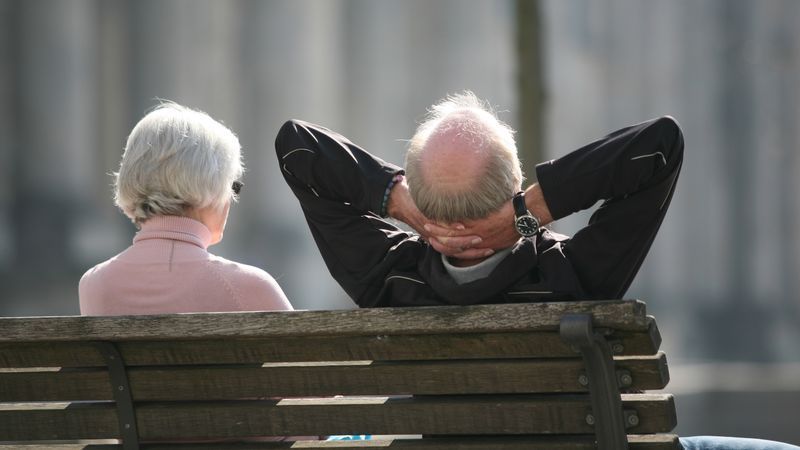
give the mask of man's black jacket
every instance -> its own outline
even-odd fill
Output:
[[[537,165],[537,176],[552,216],[556,220],[604,201],[586,226],[570,238],[542,229],[536,236],[519,241],[488,277],[460,285],[453,280],[443,266],[440,254],[419,236],[402,230],[379,216],[386,188],[395,174],[403,169],[373,156],[344,137],[323,127],[300,121],[288,121],[281,129],[276,139],[277,158],[285,179],[299,200],[313,236],[332,275],[360,307],[496,303],[576,299],[610,299],[622,297],[636,274],[660,226],[674,191],[683,156],[683,136],[673,118],[663,117],[616,131],[561,158]]]

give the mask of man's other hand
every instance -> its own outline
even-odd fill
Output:
[[[392,188],[387,206],[387,215],[408,225],[427,240],[435,250],[449,257],[455,257],[461,259],[476,259],[485,257],[492,254],[494,250],[482,245],[482,238],[473,233],[465,233],[463,225],[455,226],[451,229],[434,225],[432,232],[425,226],[433,222],[420,212],[410,195],[405,177],[401,181],[397,182]],[[472,248],[480,245],[482,248]],[[441,231],[439,235],[435,230]]]
[[[438,224],[429,222],[424,225],[425,229],[433,236],[430,240],[431,245],[438,251],[445,253],[438,247],[443,246],[452,247],[454,241],[459,240],[466,236],[478,236],[480,240],[471,242],[470,246],[461,253],[449,255],[461,259],[474,259],[491,255],[494,251],[510,247],[520,238],[514,226],[514,214],[512,204],[508,202],[495,212],[482,219],[450,224]]]
[[[485,218],[462,223],[444,224],[438,224],[429,221],[423,225],[426,232],[432,236],[428,240],[436,250],[459,259],[475,259],[491,255],[494,251],[504,249],[512,246],[521,238],[514,225],[515,215],[511,200],[509,200],[496,211]],[[552,217],[539,185],[535,183],[526,190],[526,204],[528,208],[539,220],[541,226],[553,221]],[[459,253],[446,253],[445,250],[452,250],[456,245],[461,246],[464,251]],[[480,241],[474,239],[469,242],[468,246],[464,246],[464,237],[474,238],[476,235]]]

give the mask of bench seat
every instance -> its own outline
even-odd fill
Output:
[[[239,449],[306,448],[513,449],[594,449],[604,443],[598,431],[620,417],[629,448],[645,450],[677,449],[675,402],[670,394],[645,392],[664,389],[670,379],[655,320],[646,314],[643,302],[615,300],[599,302],[566,302],[450,307],[394,308],[330,311],[198,313],[145,316],[0,318],[0,449],[223,448]],[[604,394],[614,406],[611,413],[600,411],[596,364],[564,334],[564,317],[588,317],[591,334],[608,353],[606,365],[613,380],[613,392]],[[269,442],[257,439],[264,436],[317,436],[375,434],[373,441],[323,441]]]

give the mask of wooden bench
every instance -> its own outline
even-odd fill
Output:
[[[645,313],[645,305],[637,301],[610,301],[292,312],[207,313],[144,316],[0,318],[0,448],[123,449],[175,449],[375,448],[504,450],[531,449],[677,449],[676,416],[672,395],[619,392],[660,389],[668,383],[667,367],[655,321]],[[265,442],[246,439],[261,436],[307,436],[344,434],[413,435],[425,437],[381,438],[370,441],[328,441]]]

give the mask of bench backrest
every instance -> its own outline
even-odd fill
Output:
[[[596,402],[593,371],[574,343],[562,337],[563,317],[590,317],[594,336],[598,336],[614,354],[613,371],[617,413],[625,423],[631,449],[673,449],[678,439],[669,433],[676,424],[674,403],[670,394],[619,394],[620,391],[661,389],[669,382],[665,356],[659,352],[660,338],[653,318],[646,316],[643,302],[611,301],[321,311],[178,314],[151,316],[0,318],[0,442],[123,439],[126,448],[135,448],[136,442],[165,441],[145,448],[174,448],[183,444],[169,441],[209,440],[202,448],[362,448],[371,446],[428,449],[595,449],[597,426],[610,420]],[[362,442],[250,442],[237,447],[227,440],[265,436],[311,436],[344,434],[425,435],[425,439],[381,440]],[[82,445],[70,448],[122,448],[114,445]]]

